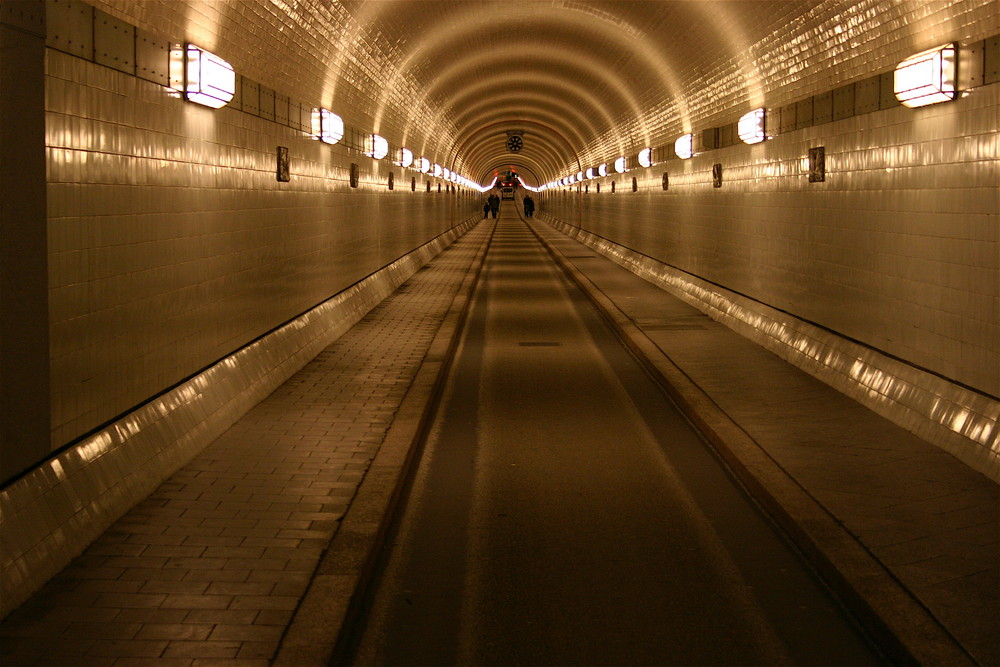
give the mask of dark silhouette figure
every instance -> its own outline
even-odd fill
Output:
[[[529,218],[533,217],[533,213],[535,209],[535,205],[533,200],[530,195],[526,195],[523,199],[523,205],[525,217]]]
[[[489,199],[488,198],[485,204],[484,202],[484,206],[483,208],[484,214],[483,218],[485,219],[489,217],[491,206]]]
[[[497,217],[498,210],[500,206],[500,198],[495,194],[491,194],[488,200],[489,204],[490,211],[492,215],[492,218],[496,219]]]

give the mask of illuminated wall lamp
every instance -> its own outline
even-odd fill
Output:
[[[376,134],[372,134],[367,137],[365,154],[375,159],[381,159],[385,158],[389,151],[388,147],[388,143],[386,139]]]
[[[902,105],[913,108],[953,100],[956,96],[956,44],[950,43],[909,56],[894,69],[894,94]]]
[[[588,180],[591,180],[595,178],[595,171],[593,167],[591,167],[586,169],[585,175]]]
[[[451,172],[448,168],[443,168],[442,171],[442,177],[446,180],[450,180]]]
[[[585,175],[584,171],[581,171],[576,174],[576,181],[579,182],[583,181],[585,179]]]
[[[693,148],[693,134],[684,134],[675,141],[674,148],[675,154],[682,159],[688,159],[692,157],[694,153]]]
[[[641,166],[645,168],[652,166],[653,162],[652,155],[652,149],[647,147],[638,153],[638,161]]]
[[[185,97],[189,101],[216,109],[224,106],[233,98],[235,91],[235,72],[231,65],[221,58],[192,44],[187,44],[185,51],[186,64],[185,71]]]
[[[744,115],[739,119],[737,128],[739,137],[745,144],[754,144],[762,142],[766,139],[765,126],[766,113],[764,108],[759,108],[751,111]]]
[[[325,143],[331,144],[335,144],[343,138],[344,132],[344,124],[341,117],[324,108],[314,108],[312,114],[312,133],[314,137]]]
[[[607,176],[607,163],[603,163],[599,165],[598,169],[598,173],[600,177],[604,177]]]
[[[438,164],[434,164],[433,167],[433,176],[436,177],[440,178],[441,177],[443,172],[443,168]]]
[[[412,151],[404,147],[400,149],[399,156],[397,163],[400,166],[404,168],[410,167],[414,163],[414,159]]]
[[[617,173],[625,173],[627,169],[626,162],[627,162],[625,157],[620,157],[615,160],[614,164],[614,168]]]
[[[420,157],[419,164],[418,168],[421,173],[425,173],[429,172],[431,168],[431,164],[428,158],[424,157]]]

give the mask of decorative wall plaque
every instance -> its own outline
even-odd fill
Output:
[[[276,177],[279,182],[290,182],[289,151],[288,147],[278,146],[276,153],[277,160],[276,167]]]
[[[808,177],[808,182],[821,182],[825,181],[825,147],[815,147],[808,150],[808,166],[809,170]]]

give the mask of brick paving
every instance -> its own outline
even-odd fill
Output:
[[[0,625],[3,667],[30,665],[199,667],[210,665],[264,666],[270,661],[323,553],[376,452],[479,246],[487,238],[485,225],[472,230],[418,273],[147,498],[118,521],[68,567]]]
[[[26,665],[201,667],[209,665],[268,665],[315,569],[381,442],[486,231],[476,228],[419,273],[98,539],[87,551],[0,626],[3,667]],[[951,457],[894,426],[855,403],[618,267],[593,260],[576,264],[638,322],[700,322],[700,326],[646,331],[692,378],[891,570],[983,664],[993,664],[1000,653],[993,628],[998,612],[997,566],[1000,550],[997,486]],[[581,245],[547,231],[545,236],[578,255]]]

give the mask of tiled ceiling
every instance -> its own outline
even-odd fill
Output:
[[[472,178],[486,179],[494,168],[511,164],[544,180],[578,162],[582,151],[610,140],[621,151],[658,138],[670,124],[682,125],[691,105],[686,100],[693,81],[726,67],[739,68],[744,49],[762,41],[793,19],[808,15],[821,0],[665,1],[629,1],[579,2],[560,0],[442,2],[428,1],[342,2],[342,6],[377,40],[398,50],[398,76],[411,80],[420,92],[416,110],[424,103],[438,113],[434,120],[452,131],[448,149],[465,163],[457,167]],[[524,148],[515,155],[506,149],[507,131],[523,131]],[[379,113],[387,113],[391,106],[388,89],[378,102]],[[744,81],[733,80],[748,103],[749,91]],[[667,123],[655,116],[667,110]]]
[[[343,0],[93,0],[149,29],[167,31],[216,50],[251,78],[289,94],[331,108],[354,127],[368,128],[474,180],[488,180],[494,169],[513,164],[530,180],[542,182],[644,147],[666,145],[682,132],[735,120],[753,106],[784,104],[890,68],[916,49],[997,29],[983,24],[984,8],[993,0]],[[508,131],[523,131],[523,150],[513,154],[505,148]]]

